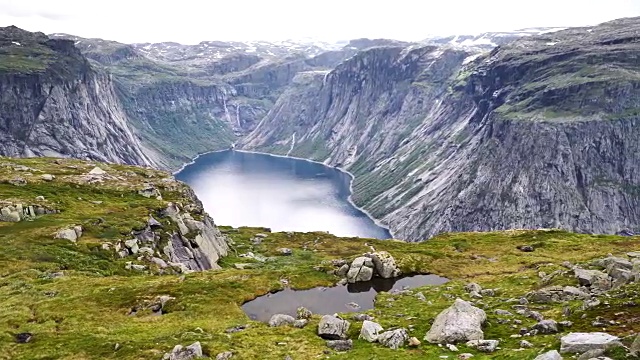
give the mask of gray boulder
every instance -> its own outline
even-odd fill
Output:
[[[598,332],[591,333],[571,333],[561,338],[561,344],[560,353],[579,353],[581,354],[588,351],[596,349],[601,349],[606,350],[614,347],[621,346],[620,340],[618,337],[604,333]]]
[[[55,176],[50,174],[43,174],[42,176],[41,174],[41,179],[45,181],[53,181],[55,178]]]
[[[578,360],[588,360],[596,358],[599,358],[605,354],[605,350],[601,349],[594,349],[586,352],[582,354],[578,357]]]
[[[77,241],[78,237],[77,232],[73,229],[64,229],[59,231],[55,234],[55,238],[58,239],[65,239],[71,241],[75,243]]]
[[[557,333],[558,331],[558,325],[556,321],[552,320],[542,320],[533,326],[533,330],[534,329],[538,331],[538,333],[544,334],[548,334]]]
[[[183,345],[176,345],[170,353],[166,353],[163,357],[163,360],[189,360],[201,358],[203,357],[202,348],[200,342],[196,342],[186,347],[181,346]]]
[[[369,342],[373,342],[377,341],[380,333],[384,331],[383,327],[379,324],[371,321],[365,320],[362,325],[361,331],[359,337],[361,339],[363,339]]]
[[[309,320],[307,319],[296,319],[293,324],[293,327],[298,328],[304,328],[309,322]]]
[[[340,277],[346,277],[350,268],[351,267],[347,264],[344,264],[336,270],[335,271],[335,275],[339,276]]]
[[[233,357],[233,353],[229,351],[225,351],[227,352],[223,352],[218,354],[217,353],[216,360],[227,360],[232,358]]]
[[[296,311],[296,318],[299,319],[309,319],[311,318],[313,314],[311,311],[304,307],[298,307]]]
[[[378,335],[378,339],[377,339],[379,343],[392,349],[397,349],[403,346],[404,344],[409,338],[407,330],[403,328],[399,329],[384,332]]]
[[[394,278],[400,276],[400,271],[397,266],[395,260],[391,254],[385,251],[379,251],[372,254],[365,255],[372,259],[374,265],[375,273],[379,276],[383,278]]]
[[[372,259],[368,257],[359,257],[354,259],[347,274],[347,281],[350,283],[365,281],[369,281],[373,276],[374,268],[373,270],[374,265]]]
[[[536,357],[534,360],[563,360],[562,356],[558,352],[557,350],[554,350],[547,352]]]
[[[465,343],[468,347],[477,349],[477,350],[482,352],[489,353],[493,352],[497,350],[499,344],[499,340],[472,340]]]
[[[296,319],[293,317],[289,315],[283,314],[274,314],[270,319],[268,322],[269,326],[274,327],[276,327],[288,325],[293,325]]]
[[[292,255],[292,249],[288,248],[282,248],[278,249],[278,252],[283,255],[288,256]]]
[[[482,288],[479,284],[475,283],[470,283],[466,285],[465,286],[465,290],[469,293],[480,293],[482,290]]]
[[[610,290],[612,285],[611,280],[608,275],[600,271],[596,270],[587,270],[575,267],[574,270],[574,275],[578,280],[580,285],[594,288],[598,290],[605,291]]]
[[[321,319],[318,326],[318,335],[324,339],[333,340],[346,339],[348,330],[350,326],[349,322],[340,318],[336,316],[328,315],[324,315]]]
[[[456,299],[453,305],[440,313],[436,318],[431,328],[427,333],[424,339],[431,343],[455,343],[473,340],[481,340],[485,337],[481,327],[486,322],[486,314],[483,310],[473,306],[470,303],[460,299]]]
[[[327,347],[328,347],[336,351],[342,352],[350,350],[353,348],[353,344],[352,340],[330,340],[326,342]]]

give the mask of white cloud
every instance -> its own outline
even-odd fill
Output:
[[[382,37],[416,41],[432,34],[475,33],[485,31],[496,31],[538,26],[574,26],[594,24],[621,17],[640,16],[640,0],[544,0],[530,1],[484,0],[440,0],[436,1],[418,0],[326,0],[313,2],[297,0],[217,0],[211,1],[191,0],[169,1],[131,0],[92,1],[70,0],[0,0],[0,26],[16,25],[31,31],[64,32],[86,37],[98,37],[126,42],[145,42],[176,41],[184,43],[196,43],[203,40],[272,40],[309,37],[330,40],[349,39],[361,37]]]

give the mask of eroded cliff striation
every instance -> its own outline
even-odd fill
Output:
[[[626,229],[640,232],[640,219],[636,210],[639,200],[638,111],[639,67],[636,59],[640,50],[640,40],[637,35],[640,19],[624,19],[592,28],[572,29],[521,40],[502,46],[472,62],[477,55],[462,50],[430,47],[412,48],[383,47],[361,52],[299,91],[285,94],[255,131],[246,138],[245,147],[311,158],[345,168],[355,174],[354,201],[389,225],[397,238],[419,241],[445,231],[482,231],[499,229],[556,227],[581,232],[613,233]],[[296,144],[290,149],[294,132]]]
[[[154,165],[151,153],[146,154],[137,136],[131,128],[116,96],[110,75],[94,70],[69,40],[52,40],[40,33],[31,33],[12,27],[0,30],[0,57],[2,61],[0,68],[0,154],[10,156],[64,156],[140,165]]]

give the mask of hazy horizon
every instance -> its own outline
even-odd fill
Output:
[[[0,26],[14,25],[30,31],[40,31],[47,34],[64,33],[87,38],[101,38],[125,43],[174,42],[186,44],[196,44],[202,41],[276,41],[314,39],[319,41],[332,42],[361,38],[385,38],[408,41],[417,41],[428,37],[461,34],[475,34],[492,31],[507,31],[535,27],[569,27],[594,25],[619,18],[640,16],[640,0],[615,0],[586,2],[574,0],[543,0],[515,3],[503,0],[489,0],[481,2],[470,0],[454,0],[429,4],[421,1],[401,0],[389,1],[375,0],[369,1],[355,0],[349,1],[325,0],[322,7],[314,7],[292,0],[239,0],[232,2],[209,2],[204,4],[195,0],[184,0],[177,2],[126,1],[122,0],[82,2],[70,0],[0,0]]]

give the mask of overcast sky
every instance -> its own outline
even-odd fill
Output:
[[[500,31],[539,26],[578,26],[595,24],[622,17],[640,16],[640,0],[411,0],[168,0],[162,1],[138,0],[0,0],[0,26],[15,25],[28,30],[48,33],[63,32],[85,37],[96,37],[130,43],[171,41],[192,44],[205,40],[282,40],[309,37],[331,41],[367,37],[374,38],[381,37],[405,40],[419,40],[431,35],[463,34],[490,31]]]

